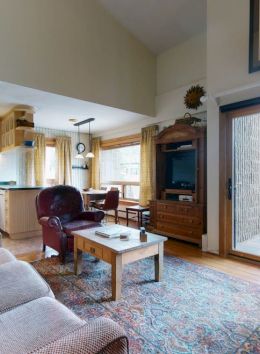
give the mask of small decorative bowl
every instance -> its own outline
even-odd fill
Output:
[[[29,147],[34,147],[35,143],[35,141],[33,140],[25,140],[24,142],[24,146]]]

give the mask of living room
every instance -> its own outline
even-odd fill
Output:
[[[3,236],[0,251],[1,294],[0,319],[0,353],[9,353],[258,353],[260,344],[259,263],[258,156],[255,148],[258,138],[260,69],[259,46],[259,1],[229,0],[164,0],[160,2],[143,0],[78,0],[74,2],[67,0],[0,0],[0,39],[2,46],[0,61],[0,115],[1,119],[0,188],[0,226]],[[111,239],[98,235],[99,229],[117,236]]]

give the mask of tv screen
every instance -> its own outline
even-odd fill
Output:
[[[195,189],[196,177],[196,150],[190,150],[188,151],[180,151],[169,153],[167,156],[166,184],[167,188],[180,189]]]

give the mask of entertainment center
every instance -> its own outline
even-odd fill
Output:
[[[155,232],[201,245],[202,238],[202,234],[206,232],[206,127],[194,127],[189,125],[177,123],[165,129],[156,137],[156,199],[150,201],[150,228],[152,232]]]

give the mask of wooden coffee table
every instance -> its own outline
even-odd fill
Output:
[[[121,296],[122,272],[124,265],[147,257],[154,256],[155,274],[155,281],[159,281],[162,279],[163,267],[163,251],[164,243],[168,238],[151,233],[147,233],[147,242],[140,242],[139,237],[139,230],[123,226],[122,229],[131,231],[130,239],[127,241],[120,240],[119,238],[109,239],[96,235],[95,231],[101,227],[72,232],[74,236],[74,270],[76,275],[81,274],[82,252],[88,253],[112,265],[112,300],[119,300]]]

